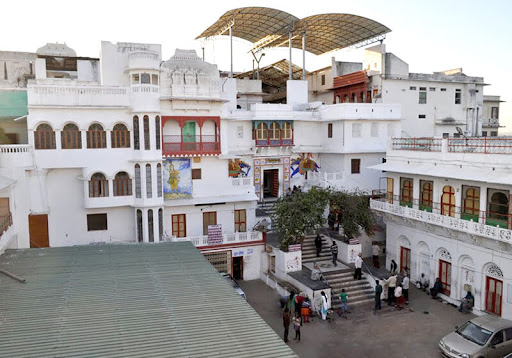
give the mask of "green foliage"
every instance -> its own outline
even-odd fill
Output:
[[[307,192],[296,192],[289,196],[284,196],[279,198],[274,205],[275,212],[271,217],[274,229],[278,232],[281,240],[280,250],[287,251],[289,245],[297,242],[308,233],[312,232],[318,227],[325,223],[324,213],[329,200],[329,193],[324,190],[314,188]]]
[[[287,251],[290,244],[296,243],[304,236],[315,231],[318,227],[322,227],[325,223],[325,212],[328,207],[331,212],[341,212],[340,225],[348,238],[358,237],[363,229],[367,235],[373,234],[372,229],[374,218],[369,206],[368,196],[360,192],[351,193],[343,191],[326,190],[318,188],[314,188],[307,192],[295,192],[289,196],[284,196],[279,198],[274,205],[275,212],[271,217],[272,223],[275,230],[279,235],[281,241],[280,250]]]

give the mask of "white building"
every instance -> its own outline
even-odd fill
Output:
[[[482,136],[498,136],[499,129],[500,125],[499,120],[499,115],[500,103],[504,101],[501,101],[499,96],[484,95],[483,100],[482,126]]]
[[[387,188],[382,191],[382,199],[371,200],[371,208],[383,213],[387,227],[387,265],[394,258],[402,270],[409,269],[412,281],[416,281],[423,272],[432,283],[439,277],[443,287],[442,298],[457,305],[469,289],[475,297],[475,311],[486,312],[512,319],[512,214],[510,202],[512,183],[510,178],[512,146],[511,139],[478,137],[464,139],[451,137],[447,138],[397,138],[390,143],[387,155],[387,162],[372,168],[387,171]]]

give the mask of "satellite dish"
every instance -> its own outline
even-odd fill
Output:
[[[457,125],[456,129],[457,131],[460,135],[464,135],[464,134],[463,130],[459,127]]]

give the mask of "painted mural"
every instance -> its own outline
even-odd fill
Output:
[[[237,159],[231,160],[230,158],[228,165],[228,173],[229,177],[246,177],[248,176],[251,169],[251,166],[248,164],[239,159]]]
[[[166,159],[163,163],[164,168],[163,173],[164,200],[168,200],[190,198],[192,197],[192,180],[190,159]]]
[[[314,156],[310,153],[301,153],[298,158],[294,159],[290,165],[292,172],[291,177],[293,178],[297,173],[301,175],[305,175],[309,171],[314,172],[318,172],[319,167],[320,168],[312,158]]]

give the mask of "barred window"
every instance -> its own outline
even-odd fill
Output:
[[[46,124],[40,124],[34,132],[34,141],[35,149],[56,149],[55,142],[55,133],[50,125]]]
[[[92,124],[87,132],[87,148],[93,149],[100,148],[106,148],[106,133],[103,128],[100,124]]]
[[[78,127],[74,124],[68,124],[64,126],[64,127],[61,133],[61,145],[62,149],[81,149],[82,147],[81,137],[81,133]]]
[[[108,189],[108,181],[103,174],[99,173],[94,173],[96,174],[93,174],[90,181],[89,182],[89,197],[107,197],[109,196]]]
[[[132,184],[131,180],[129,176],[126,172],[120,172],[118,173],[117,173],[113,182],[113,186],[114,196],[128,196],[132,195]]]
[[[141,198],[141,173],[140,166],[141,165],[137,164],[135,166],[135,184],[136,198]]]
[[[157,165],[157,193],[158,197],[162,197],[162,166],[159,162]]]
[[[115,125],[111,133],[111,147],[114,148],[129,148],[130,146],[130,134],[127,128],[124,124],[119,124]]]
[[[157,150],[161,149],[161,133],[160,122],[160,118],[161,117],[157,116],[155,118],[155,136],[156,148]]]
[[[139,124],[139,120],[138,116],[134,116],[133,119],[133,123],[134,141],[134,148],[135,150],[139,150],[140,148],[140,139]]]
[[[144,138],[144,146],[145,150],[150,150],[150,142],[149,123],[149,118],[146,114],[143,118],[143,122]]]
[[[146,164],[146,190],[147,198],[152,198],[152,181],[151,170],[151,166],[150,164]]]

